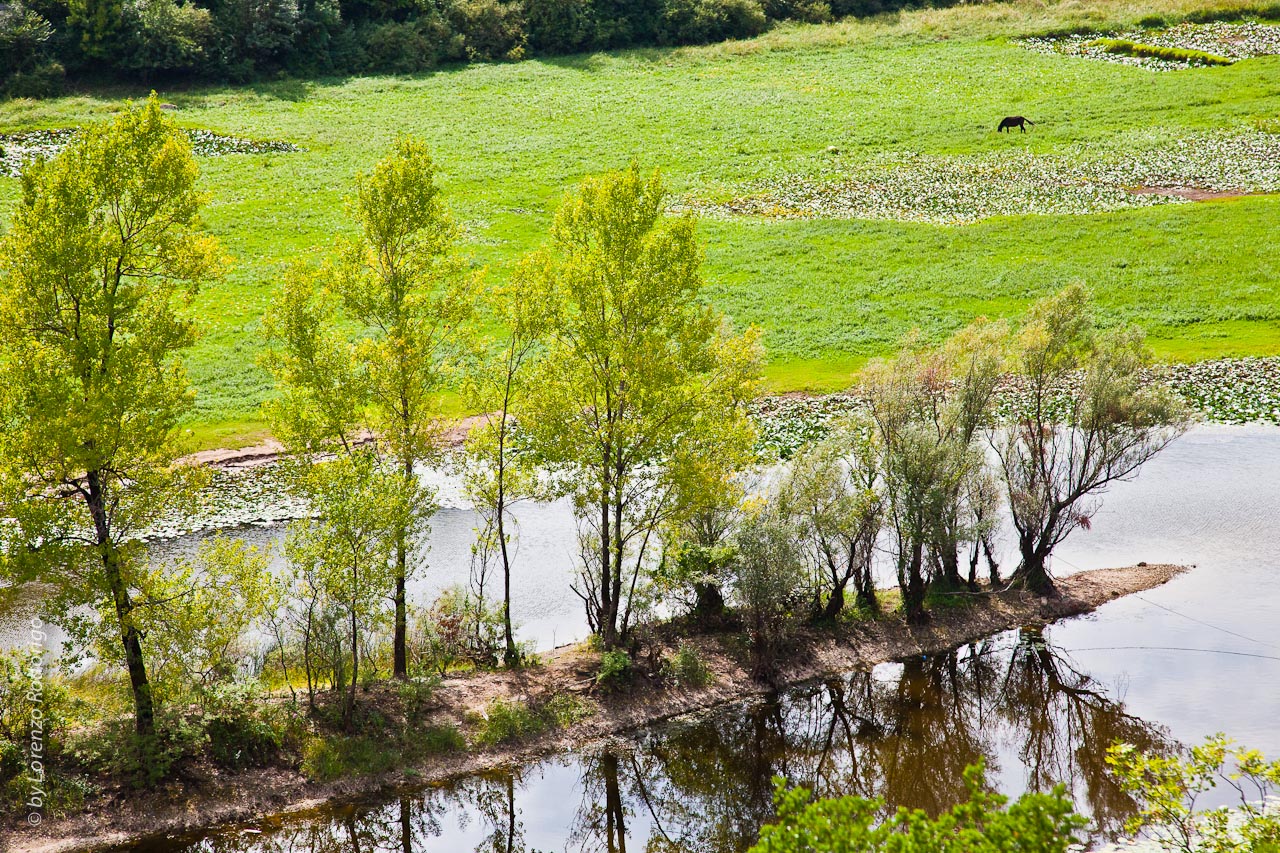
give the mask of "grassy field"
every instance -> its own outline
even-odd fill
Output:
[[[820,172],[832,146],[853,159],[906,150],[929,155],[974,154],[1020,148],[1048,154],[1089,141],[1119,146],[1217,129],[1244,130],[1280,116],[1280,56],[1255,58],[1227,66],[1166,72],[1028,51],[1009,39],[1059,28],[1125,26],[1156,10],[1171,17],[1206,4],[1164,0],[1143,4],[1074,0],[1057,5],[1011,3],[914,12],[879,21],[784,28],[751,42],[459,68],[416,77],[273,83],[249,87],[159,91],[179,107],[178,123],[242,136],[286,139],[306,148],[301,154],[229,156],[201,161],[211,201],[205,219],[236,260],[229,277],[197,298],[206,333],[188,361],[200,395],[193,426],[202,445],[250,440],[261,428],[258,405],[270,388],[255,364],[261,314],[286,263],[324,249],[348,224],[343,205],[354,174],[376,161],[400,133],[422,137],[434,148],[455,214],[466,225],[472,257],[502,278],[510,262],[541,242],[558,201],[582,176],[638,161],[664,170],[673,191],[715,197],[762,178]],[[1280,196],[1260,196],[1074,216],[1005,216],[958,227],[884,221],[715,219],[703,222],[712,299],[739,323],[758,323],[765,331],[775,389],[839,389],[867,358],[887,353],[913,326],[936,338],[979,315],[1007,315],[1071,280],[1090,284],[1107,320],[1140,322],[1161,354],[1181,359],[1280,352]],[[135,90],[0,105],[4,130],[74,125],[105,116]],[[1006,114],[1026,114],[1038,123],[1031,134],[995,134],[995,123]],[[0,203],[11,204],[17,181],[0,178]]]

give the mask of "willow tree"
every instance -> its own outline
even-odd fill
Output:
[[[959,554],[961,544],[985,536],[993,508],[971,502],[986,493],[974,486],[984,474],[986,462],[979,440],[990,421],[992,400],[1002,363],[1004,326],[979,320],[939,348],[922,348],[910,342],[894,360],[873,363],[863,375],[871,419],[882,454],[881,466],[886,511],[895,541],[894,553],[907,619],[918,622],[927,618],[923,605],[929,586],[938,579],[953,588],[961,585]]]
[[[1188,423],[1185,405],[1166,387],[1149,381],[1146,374],[1154,359],[1139,329],[1098,330],[1094,324],[1086,290],[1076,284],[1033,305],[1019,330],[1014,347],[1014,368],[1022,386],[1003,427],[991,435],[1018,542],[1020,561],[1012,582],[1038,592],[1053,592],[1054,586],[1047,562],[1054,548],[1076,529],[1088,526],[1108,485],[1134,476],[1139,468],[1184,431]]]
[[[880,489],[879,451],[873,434],[858,424],[852,429],[842,430],[797,455],[779,493],[782,511],[791,517],[801,535],[806,558],[812,570],[813,618],[831,623],[844,611],[846,589],[852,582],[857,606],[865,612],[879,612],[872,565],[883,522],[884,502]]]
[[[577,591],[585,602],[589,624],[609,649],[625,641],[631,623],[633,595],[662,526],[709,488],[717,488],[750,451],[753,436],[744,406],[756,390],[762,358],[756,330],[734,336],[723,317],[702,302],[701,252],[691,217],[663,218],[666,195],[658,173],[645,177],[635,167],[588,180],[558,210],[548,245],[527,262],[531,273],[546,284],[548,321],[543,353],[520,418],[540,459],[570,483],[582,531],[584,562]]]
[[[335,258],[318,271],[295,271],[268,318],[267,329],[276,346],[266,360],[283,392],[273,419],[295,446],[312,451],[338,447],[349,452],[355,441],[372,434],[380,450],[395,461],[406,484],[417,484],[416,466],[436,457],[442,431],[442,399],[455,383],[459,364],[468,355],[478,282],[457,254],[457,231],[442,201],[434,164],[424,144],[403,139],[368,175],[359,175],[351,209],[358,233],[339,242]],[[395,543],[393,671],[398,678],[407,675],[407,579],[411,575],[413,543],[402,538]]]
[[[154,95],[144,107],[130,106],[111,122],[84,130],[52,161],[35,163],[25,170],[11,228],[0,247],[3,282],[0,298],[0,501],[16,523],[3,525],[4,552],[11,579],[45,582],[55,591],[45,602],[54,614],[100,613],[101,620],[73,621],[106,652],[104,631],[128,673],[139,734],[154,731],[153,701],[136,610],[147,575],[137,536],[182,494],[191,470],[173,467],[175,426],[194,401],[178,355],[195,341],[195,325],[180,309],[201,284],[218,274],[222,260],[216,242],[201,230],[198,213],[204,197],[196,189],[197,169],[187,137],[165,118]]]

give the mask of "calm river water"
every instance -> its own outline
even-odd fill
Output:
[[[1196,564],[1192,572],[1157,590],[1109,603],[1091,615],[1054,625],[1043,633],[1012,632],[939,656],[902,662],[785,692],[767,702],[742,703],[589,750],[427,789],[389,801],[348,806],[281,825],[269,823],[199,838],[157,839],[134,847],[146,851],[595,851],[741,852],[770,814],[771,777],[778,774],[827,794],[881,795],[890,804],[938,810],[960,798],[962,767],[984,757],[992,780],[1009,795],[1065,780],[1081,809],[1096,817],[1099,840],[1115,833],[1129,805],[1104,774],[1103,751],[1115,737],[1153,746],[1195,742],[1219,730],[1275,756],[1280,751],[1280,428],[1205,426],[1180,439],[1131,482],[1110,492],[1090,531],[1078,531],[1060,548],[1057,573],[1146,561]],[[522,541],[514,599],[524,635],[544,647],[584,635],[580,603],[569,591],[575,547],[567,506],[530,504],[520,511]],[[466,578],[474,515],[458,505],[435,516],[427,570],[417,581],[418,598]],[[263,540],[279,538],[279,528],[249,531]]]

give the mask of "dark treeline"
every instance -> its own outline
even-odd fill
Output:
[[[533,55],[557,55],[640,46],[699,44],[758,35],[779,20],[825,21],[849,15],[868,15],[921,4],[915,0],[199,0],[18,0],[0,5],[0,66],[6,94],[17,97],[44,97],[59,94],[69,77],[156,82],[190,80],[242,82],[285,74],[416,73],[450,63],[518,59]]]

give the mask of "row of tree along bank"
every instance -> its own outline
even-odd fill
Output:
[[[1156,756],[1168,756],[1173,748],[1156,727],[1132,717],[1083,676],[1031,626],[1085,612],[1118,596],[1153,589],[1182,572],[1177,566],[1150,565],[1088,571],[1063,579],[1062,596],[1050,599],[1011,590],[966,599],[963,606],[944,607],[926,627],[907,626],[899,619],[855,619],[833,627],[801,628],[771,685],[751,676],[752,659],[736,632],[709,632],[690,637],[687,626],[656,625],[646,633],[646,652],[623,679],[597,682],[601,654],[582,645],[550,651],[536,667],[466,672],[443,680],[384,681],[362,688],[360,725],[354,734],[343,731],[340,694],[322,693],[315,711],[280,694],[266,700],[244,694],[186,712],[208,731],[207,742],[171,740],[169,780],[152,788],[133,790],[128,775],[92,777],[102,789],[36,833],[21,825],[7,838],[0,822],[0,841],[15,851],[50,853],[180,834],[240,821],[275,829],[288,812],[315,813],[316,802],[366,801],[403,787],[480,778],[569,750],[590,756],[601,745],[669,719],[693,715],[737,729],[763,749],[750,703],[716,714],[699,713],[759,696],[770,702],[785,686],[818,684],[815,679],[855,680],[866,688],[851,692],[844,726],[895,727],[885,714],[932,716],[937,706],[919,700],[920,684],[908,674],[914,669],[954,677],[958,643],[988,675],[978,701],[964,701],[966,677],[937,686],[946,698],[940,704],[964,724],[912,725],[915,734],[902,752],[875,736],[859,744],[870,751],[889,750],[907,760],[897,777],[914,778],[907,765],[929,760],[930,778],[953,796],[963,792],[959,770],[981,756],[966,732],[998,730],[1000,719],[1029,723],[1041,748],[1036,779],[1071,778],[1067,768],[1082,739],[1121,738]],[[748,746],[735,742],[698,753],[705,760],[755,774],[753,779],[712,774],[706,782],[731,800],[752,799],[755,807],[734,825],[745,834],[774,815],[767,807],[768,767],[787,768],[792,781],[812,783],[813,776],[798,766],[819,759],[816,748],[776,756],[777,763],[754,763]],[[875,663],[904,659],[907,692],[878,712],[868,705]],[[55,739],[73,744],[52,769],[55,778],[84,770],[76,765],[106,740],[59,726]],[[997,670],[994,633],[1016,627],[1019,664]],[[1119,793],[1096,825],[1113,834],[1133,806]],[[1104,759],[1098,754],[1087,761],[1094,782],[1106,784]],[[232,834],[248,843],[279,838]],[[865,788],[830,784],[821,793]],[[994,697],[1004,694],[1017,704],[1008,709]],[[660,775],[644,775],[645,784],[660,785]],[[1069,719],[1071,736],[1053,723]],[[680,725],[653,734],[688,731]],[[629,820],[614,825],[623,837]]]
[[[870,412],[799,455],[775,483],[748,493],[754,435],[747,407],[759,387],[763,356],[758,330],[737,331],[702,299],[701,251],[692,217],[668,218],[661,179],[632,168],[586,181],[563,202],[545,247],[527,257],[497,286],[464,260],[424,146],[406,139],[357,182],[351,205],[358,235],[339,241],[322,262],[300,261],[290,269],[264,322],[270,346],[264,361],[279,385],[268,414],[288,453],[290,487],[307,497],[315,515],[292,526],[285,546],[286,574],[267,572],[266,556],[234,540],[213,539],[193,558],[168,566],[149,561],[139,534],[162,513],[188,506],[205,473],[177,464],[176,425],[193,401],[180,358],[197,333],[186,306],[197,287],[215,284],[226,259],[216,241],[200,228],[195,164],[187,141],[152,100],[78,136],[57,158],[28,168],[13,224],[0,247],[0,477],[5,581],[42,583],[44,613],[68,632],[67,663],[93,662],[87,675],[109,715],[126,676],[135,734],[119,752],[154,772],[174,733],[158,710],[225,704],[227,695],[280,690],[318,709],[317,694],[335,691],[344,729],[359,729],[359,684],[527,662],[510,619],[510,577],[516,566],[512,504],[552,496],[570,497],[580,527],[577,593],[601,651],[601,683],[621,679],[643,651],[643,631],[661,613],[680,612],[690,630],[713,626],[744,632],[757,676],[766,679],[800,627],[899,609],[909,623],[926,621],[930,596],[1009,584],[1053,595],[1052,548],[1089,520],[1106,485],[1130,475],[1185,428],[1185,411],[1170,394],[1138,379],[1151,358],[1138,331],[1094,328],[1085,291],[1075,286],[1035,304],[1016,325],[978,320],[939,348],[910,339],[897,358],[870,366],[862,380]],[[421,545],[437,503],[415,472],[441,455],[444,396],[461,389],[484,416],[469,434],[463,466],[470,497],[484,520],[473,549],[472,584],[421,608],[406,599],[407,579],[426,568]],[[991,558],[1002,504],[1011,516],[1022,560],[1006,581]],[[1026,394],[1000,420],[991,410],[996,379],[1009,369],[1025,378]],[[899,590],[890,601],[872,583],[878,563],[895,572]]]

